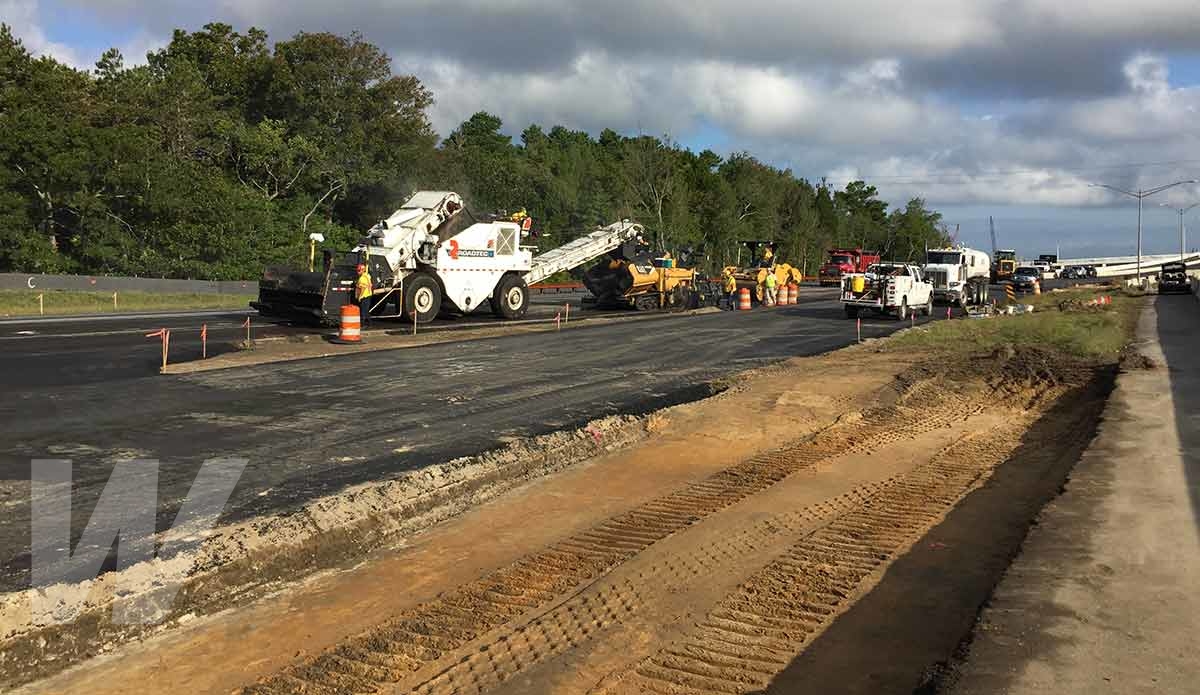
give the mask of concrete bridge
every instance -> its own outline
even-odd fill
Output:
[[[1137,255],[1123,256],[1067,259],[1061,259],[1051,266],[1057,274],[1066,267],[1078,265],[1092,266],[1096,268],[1098,277],[1120,277],[1137,275]],[[1141,271],[1143,275],[1153,275],[1158,273],[1164,263],[1173,262],[1181,260],[1180,253],[1166,254],[1142,255],[1141,260]],[[1181,259],[1187,264],[1189,271],[1200,271],[1200,252],[1190,252]]]

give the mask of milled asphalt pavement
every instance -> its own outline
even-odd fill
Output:
[[[245,339],[244,321],[250,316],[253,340],[333,332],[262,315],[250,309],[240,310],[141,312],[95,315],[0,318],[0,386],[18,390],[119,381],[157,374],[161,351],[160,340],[144,337],[164,327],[171,330],[170,363],[193,360],[201,358],[200,327],[207,326],[209,357],[234,351],[233,343]],[[549,292],[532,294],[529,318],[550,318],[566,303],[571,303],[573,313],[582,311],[583,292]],[[423,330],[452,330],[464,324],[504,323],[483,310],[467,316],[441,317]],[[406,325],[392,320],[377,320],[374,325],[395,330]]]
[[[1190,295],[1156,297],[1145,310],[1138,328],[1138,350],[1156,363],[1158,368],[1122,372],[1105,410],[1099,434],[1076,467],[1063,495],[1046,507],[982,615],[956,683],[942,690],[957,695],[1108,693],[1200,693],[1200,659],[1196,654],[1196,638],[1200,631],[1200,409],[1200,304]]]

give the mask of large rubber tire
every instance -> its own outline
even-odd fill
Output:
[[[908,309],[907,298],[902,298],[901,303],[896,312],[896,317],[898,321],[903,321],[908,319]]]
[[[405,318],[413,320],[415,311],[415,321],[419,324],[429,323],[436,318],[441,309],[443,296],[441,287],[436,278],[426,273],[414,273],[405,280],[403,305]]]
[[[635,310],[640,311],[656,311],[661,309],[659,298],[657,293],[648,293],[634,297],[632,301]]]
[[[851,305],[844,305],[844,309],[847,319],[855,319],[859,318],[860,314],[859,308],[855,306]]]
[[[677,311],[683,311],[698,308],[699,304],[699,300],[696,292],[686,285],[678,284],[672,291],[670,295],[671,309]]]
[[[929,317],[933,315],[934,304],[932,294],[930,294],[929,298],[928,298],[923,312],[925,316]]]
[[[528,310],[530,302],[529,290],[523,278],[513,274],[509,274],[502,277],[495,287],[492,299],[492,305],[499,316],[504,319],[513,320],[519,319],[525,316]]]

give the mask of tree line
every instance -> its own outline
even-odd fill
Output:
[[[544,251],[619,218],[643,222],[658,250],[688,251],[709,271],[747,257],[741,241],[778,241],[781,257],[812,272],[828,246],[849,245],[876,248],[892,258],[916,258],[926,245],[948,241],[939,215],[918,198],[890,212],[874,187],[858,180],[837,191],[759,161],[747,153],[692,152],[669,139],[604,130],[598,137],[566,128],[529,125],[515,143],[496,116],[478,112],[440,141],[427,118],[434,96],[415,76],[393,74],[388,54],[355,34],[301,33],[271,46],[264,31],[211,23],[198,32],[176,31],[170,43],[132,67],[112,48],[88,72],[30,53],[5,25],[0,25],[0,229],[0,271],[107,274],[215,279],[253,279],[268,264],[305,262],[309,233],[320,232],[331,248],[347,248],[416,189],[456,189],[476,212],[525,209],[534,219],[537,245]]]

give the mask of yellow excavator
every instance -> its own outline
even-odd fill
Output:
[[[644,311],[662,309],[691,309],[719,301],[719,290],[693,268],[677,267],[677,261],[669,252],[656,257],[644,241],[633,240],[612,251],[584,274],[583,283],[593,296],[588,303],[601,308],[631,308]]]

